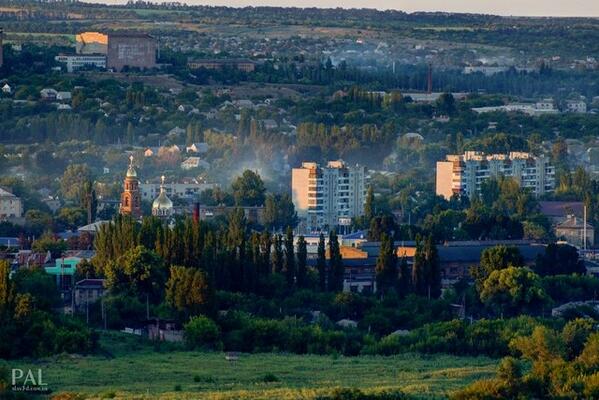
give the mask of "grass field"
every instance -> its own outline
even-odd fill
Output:
[[[279,354],[253,354],[241,355],[238,361],[232,362],[225,360],[224,354],[181,351],[154,351],[151,346],[120,334],[103,335],[102,344],[113,356],[76,356],[64,355],[33,361],[21,360],[9,363],[9,368],[41,368],[46,381],[54,392],[76,392],[85,394],[87,398],[152,399],[309,399],[337,388],[358,388],[366,391],[399,390],[427,399],[444,398],[446,394],[475,380],[492,375],[497,361],[486,358],[467,358],[442,355],[424,356],[411,354],[392,357],[344,357]]]

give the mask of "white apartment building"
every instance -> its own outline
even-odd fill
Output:
[[[55,57],[55,60],[66,65],[67,72],[72,72],[79,69],[86,67],[94,67],[100,69],[106,69],[106,55],[99,55],[77,54],[75,55],[59,55]]]
[[[166,195],[171,198],[176,197],[184,199],[192,199],[205,190],[214,188],[216,184],[210,183],[202,183],[194,182],[180,183],[172,182],[170,183],[165,183],[164,186]],[[160,193],[160,189],[161,183],[158,182],[154,183],[147,183],[140,183],[141,199],[147,201],[153,201]]]
[[[446,160],[437,162],[436,179],[436,194],[449,199],[454,194],[464,194],[471,198],[479,195],[482,182],[489,178],[502,176],[515,178],[523,188],[528,188],[537,196],[554,191],[555,187],[555,169],[544,156],[536,156],[523,152],[511,152],[507,154],[487,154],[475,151],[467,151],[462,155],[447,155]]]
[[[315,230],[327,227],[345,226],[350,224],[353,218],[363,215],[366,196],[366,168],[358,165],[354,166],[348,166],[341,160],[329,162],[325,168],[314,162],[303,162],[301,168],[292,169],[292,199],[298,216],[308,230]]]
[[[8,191],[4,189],[0,188],[0,221],[3,221],[22,218],[23,214],[23,207],[22,200],[18,197]]]
[[[566,110],[567,112],[578,113],[586,113],[587,111],[587,106],[585,102],[581,100],[568,100],[566,103]]]

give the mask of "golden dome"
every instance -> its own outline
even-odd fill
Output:
[[[158,197],[154,200],[152,205],[153,215],[158,215],[154,212],[159,210],[164,211],[169,211],[173,209],[173,203],[168,197],[164,188],[165,176],[161,176],[162,182],[160,188],[160,193]],[[158,213],[163,215],[163,212]]]
[[[132,155],[128,158],[130,158],[130,162],[129,166],[127,170],[126,177],[131,178],[135,178],[137,177],[137,173],[133,165],[133,157]]]

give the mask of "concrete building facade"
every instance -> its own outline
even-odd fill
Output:
[[[23,216],[23,207],[22,200],[18,197],[6,190],[0,188],[0,220],[7,220],[18,219]]]
[[[106,69],[106,56],[99,54],[92,55],[82,54],[70,55],[62,54],[55,57],[56,61],[66,65],[67,72],[72,72],[82,68],[86,68],[91,67],[99,69]]]
[[[570,214],[563,222],[559,223],[555,226],[555,236],[560,240],[565,240],[570,244],[577,247],[584,248],[585,246],[585,237],[586,239],[586,246],[590,247],[594,247],[594,227],[588,223],[585,224],[583,219]]]
[[[461,155],[448,155],[445,161],[437,161],[436,176],[436,194],[449,199],[455,194],[466,195],[471,198],[480,194],[482,183],[489,178],[502,176],[511,177],[517,180],[521,187],[528,189],[537,196],[554,191],[555,187],[555,169],[544,156],[536,156],[523,152],[511,152],[507,154],[487,154],[475,151],[467,151]]]
[[[156,67],[156,61],[158,46],[155,38],[145,33],[111,33],[108,35],[107,56],[107,68],[117,71],[122,71],[125,67],[132,68],[148,69]]]
[[[292,199],[299,218],[305,225],[307,229],[312,231],[327,228],[331,229],[337,226],[346,226],[351,224],[352,219],[363,215],[366,196],[366,187],[367,173],[366,168],[358,165],[354,166],[347,166],[342,160],[328,162],[325,168],[314,162],[303,162],[301,168],[292,169]]]

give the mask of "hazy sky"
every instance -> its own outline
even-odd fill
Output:
[[[533,16],[592,16],[599,17],[599,0],[177,0],[189,4],[222,5],[234,7],[271,5],[276,6],[311,7],[320,7],[331,8],[335,7],[352,8],[362,8],[395,9],[409,12],[418,11],[437,11],[481,13],[504,15]],[[127,2],[124,0],[83,0],[90,2],[99,2],[111,4],[121,4]]]

